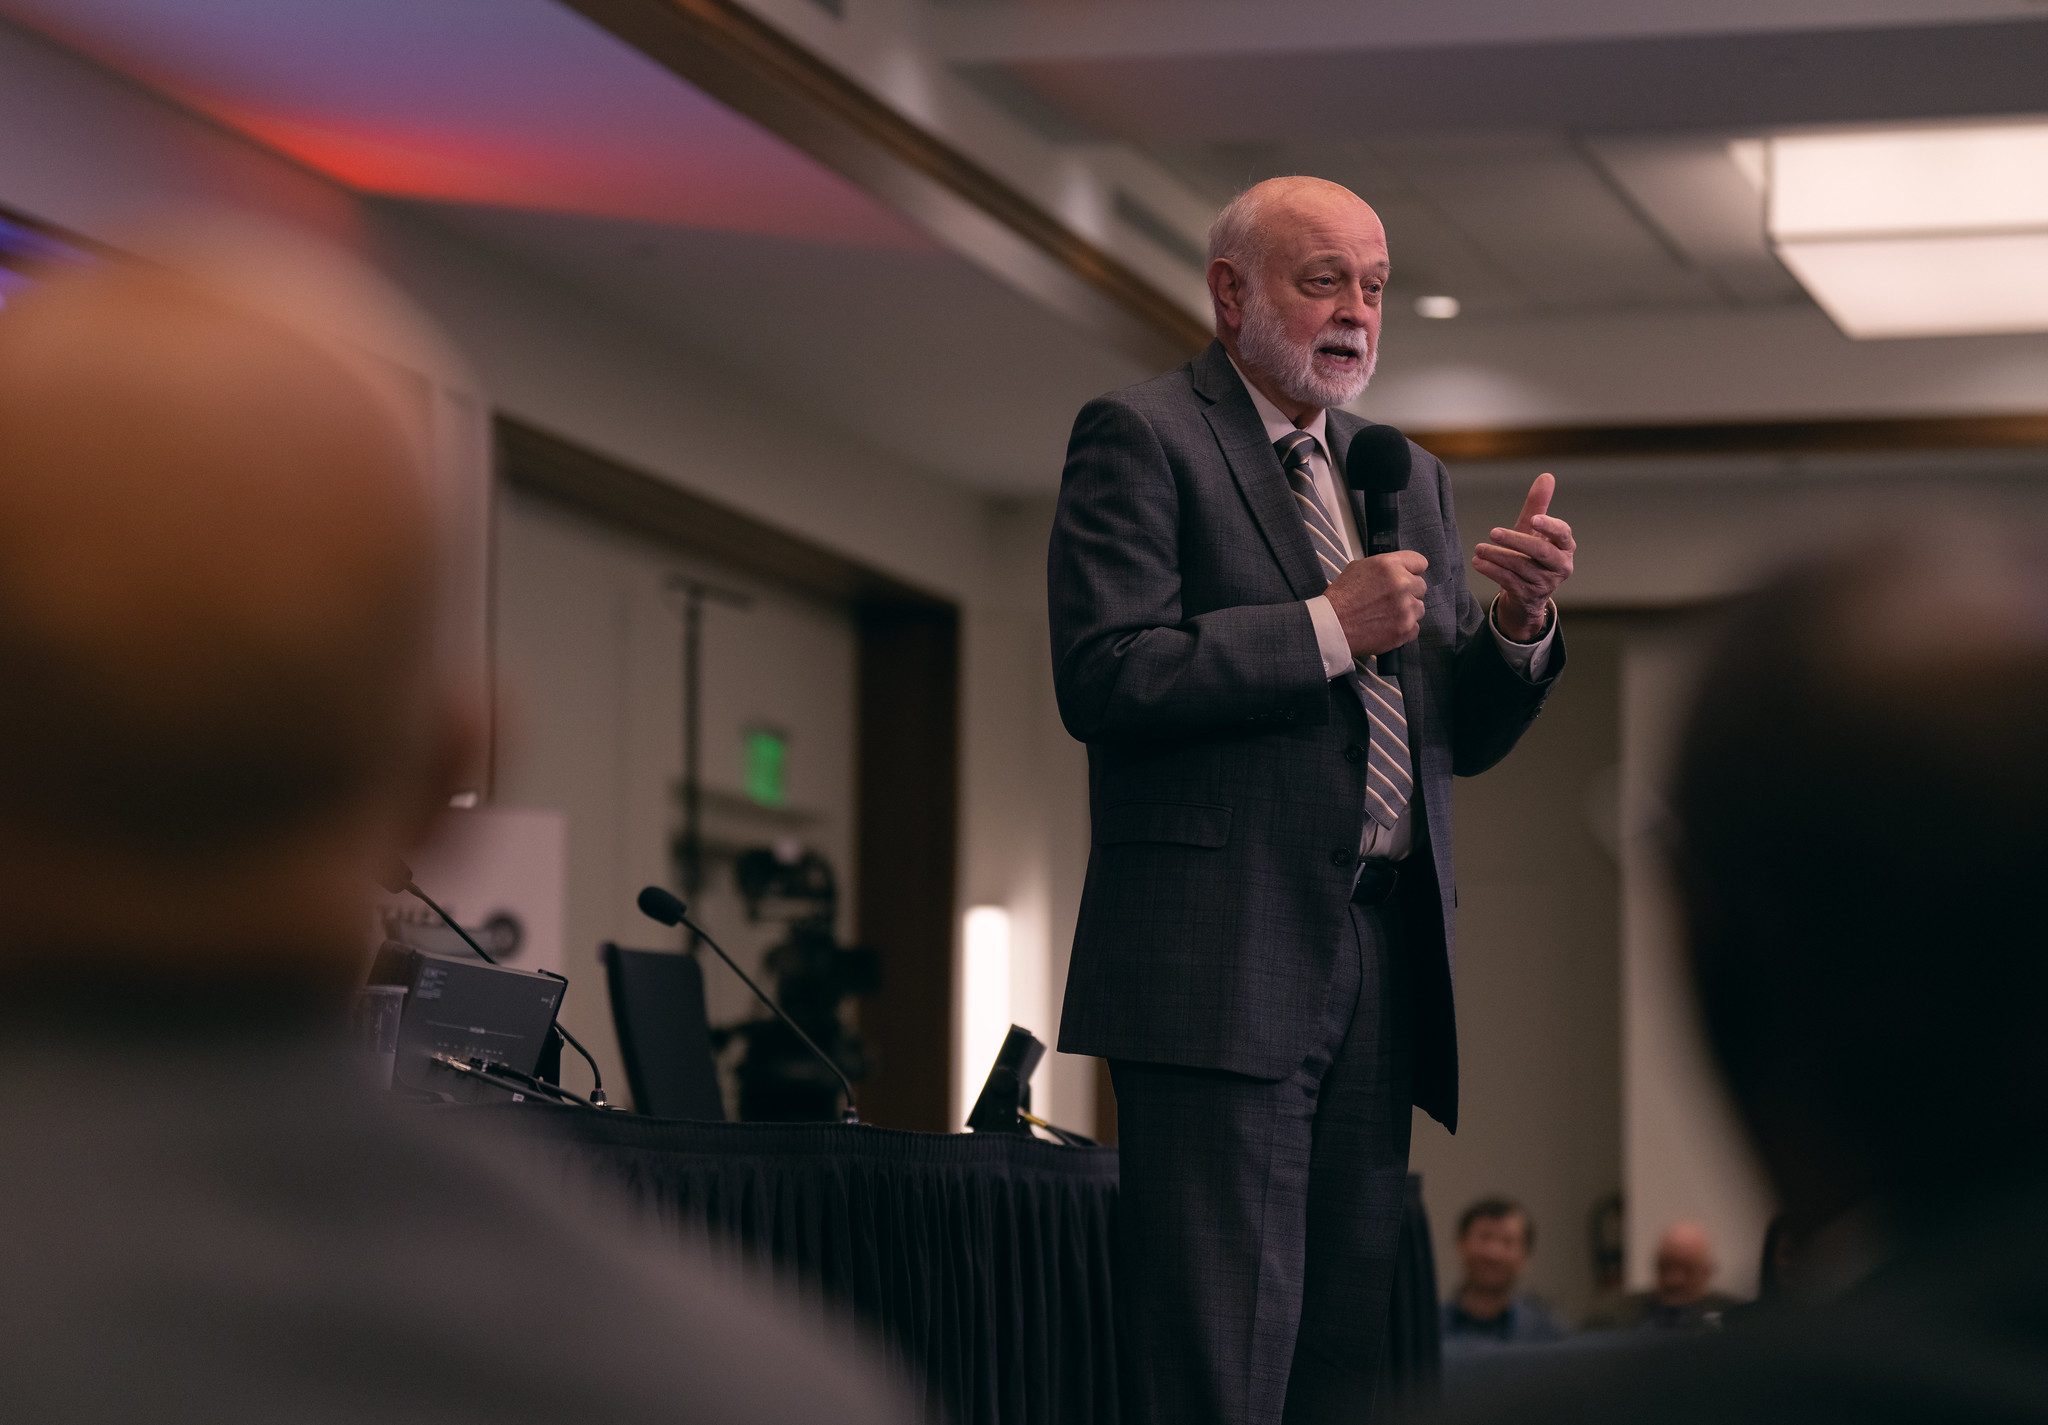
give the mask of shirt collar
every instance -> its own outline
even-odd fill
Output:
[[[1327,410],[1318,409],[1309,424],[1298,428],[1248,379],[1233,358],[1231,364],[1252,401],[1264,427],[1269,443],[1276,443],[1299,428],[1314,437],[1325,460],[1329,459],[1327,437]]]

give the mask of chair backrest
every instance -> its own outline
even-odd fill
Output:
[[[608,942],[602,946],[615,1025],[635,1107],[642,1114],[668,1118],[723,1120],[725,1115],[708,1029],[701,965],[696,955],[630,949]]]

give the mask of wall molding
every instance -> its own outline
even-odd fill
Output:
[[[501,413],[494,420],[500,477],[510,489],[549,499],[638,536],[856,609],[953,609],[953,602],[654,475],[587,450],[574,442]]]
[[[1411,439],[1443,460],[1504,460],[1593,457],[1864,453],[1909,450],[2048,449],[2048,413],[1944,417],[1857,418],[1777,421],[1411,430]]]
[[[1080,235],[1040,203],[913,120],[733,0],[562,0],[573,8],[683,79],[854,182],[961,255],[1072,318],[1153,368],[1176,366],[1206,346],[1212,335],[1206,323],[1137,271]]]

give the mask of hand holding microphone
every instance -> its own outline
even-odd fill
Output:
[[[1425,607],[1427,559],[1417,552],[1399,550],[1350,562],[1325,591],[1354,655],[1388,654],[1416,638]]]
[[[1326,591],[1353,655],[1378,654],[1378,671],[1389,679],[1399,676],[1398,650],[1417,636],[1424,611],[1428,562],[1420,553],[1399,549],[1397,497],[1410,480],[1412,457],[1407,438],[1395,427],[1375,423],[1358,430],[1350,440],[1345,462],[1346,485],[1364,497],[1367,557],[1348,564]]]

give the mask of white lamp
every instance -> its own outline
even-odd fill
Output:
[[[963,919],[962,1017],[957,1078],[959,1089],[956,1117],[963,1124],[1012,1023],[1011,978],[1012,928],[1010,911],[1003,906],[983,905],[970,908]]]

